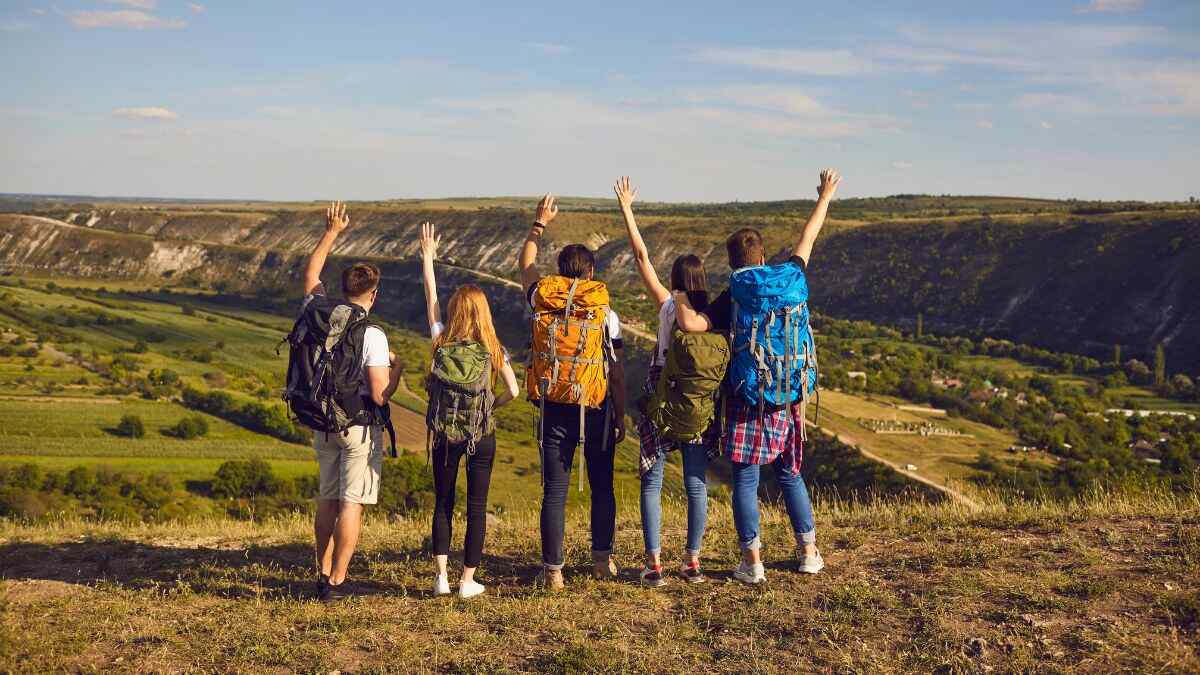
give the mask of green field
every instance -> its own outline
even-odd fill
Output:
[[[111,390],[122,383],[94,371],[116,357],[136,360],[138,376],[155,369],[176,372],[183,384],[203,388],[217,384],[249,400],[276,401],[286,366],[286,351],[276,356],[275,345],[290,328],[292,318],[258,310],[250,298],[239,303],[221,302],[210,292],[176,288],[169,295],[146,283],[73,280],[61,282],[27,277],[16,284],[11,278],[0,288],[34,323],[0,312],[4,343],[23,342],[14,351],[34,345],[39,335],[56,333],[59,338],[38,343],[36,357],[0,356],[0,464],[32,462],[49,469],[68,469],[77,465],[104,466],[141,473],[163,473],[185,480],[207,480],[223,461],[231,459],[266,459],[280,476],[316,475],[311,449],[258,433],[206,414],[210,432],[200,439],[178,440],[161,432],[194,412],[171,400],[144,400],[131,393]],[[497,512],[530,506],[540,499],[540,463],[533,432],[537,409],[521,399],[501,410],[497,457],[489,505]],[[429,340],[423,336],[380,322],[389,334],[390,345],[406,368],[405,385],[395,396],[397,421],[409,452],[424,455],[423,378],[429,363]],[[636,439],[632,436],[617,449],[618,497],[625,502],[637,499]],[[137,415],[145,424],[147,436],[136,440],[115,435],[112,431],[123,415]],[[570,504],[585,505],[590,495],[585,481],[583,491],[571,489]],[[103,325],[83,321],[101,312],[108,318]],[[669,481],[668,493],[682,491],[680,481]],[[195,353],[211,351],[211,358],[195,359]],[[145,352],[129,352],[141,340]],[[677,461],[671,464],[670,474],[679,474]],[[65,317],[78,317],[72,326]]]
[[[821,392],[821,410],[817,424],[867,451],[898,464],[912,464],[918,467],[915,472],[940,484],[962,482],[974,472],[972,466],[981,451],[999,455],[1015,443],[1015,437],[1010,433],[967,420],[900,410],[895,405],[908,403],[889,397],[868,397],[826,390]],[[927,421],[970,435],[961,437],[877,434],[858,424],[860,418],[918,422]]]

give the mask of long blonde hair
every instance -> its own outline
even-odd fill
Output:
[[[445,344],[471,341],[480,343],[486,348],[491,358],[494,378],[502,368],[504,363],[503,349],[496,334],[489,304],[485,295],[479,287],[472,284],[466,284],[458,288],[447,303],[445,328],[432,344],[434,352]]]

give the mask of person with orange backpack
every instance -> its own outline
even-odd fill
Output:
[[[702,312],[696,312],[685,293],[675,293],[678,325],[686,331],[717,331],[729,333],[733,354],[726,378],[726,407],[722,452],[731,460],[733,516],[743,558],[733,577],[746,584],[759,584],[766,581],[761,555],[758,490],[762,465],[772,465],[793,530],[801,573],[816,574],[825,566],[816,544],[816,531],[810,499],[800,471],[805,437],[806,406],[818,387],[815,343],[809,323],[807,269],[813,246],[824,224],[829,206],[841,180],[838,172],[828,168],[821,173],[816,205],[787,261],[769,266],[761,233],[746,227],[732,234],[726,243],[731,270],[730,286]]]
[[[565,511],[571,469],[576,449],[582,441],[583,459],[591,492],[591,534],[594,575],[601,579],[614,579],[618,570],[611,558],[616,526],[616,502],[613,484],[615,447],[624,437],[625,396],[624,391],[623,346],[618,315],[610,308],[607,285],[594,279],[595,255],[581,243],[564,246],[557,258],[558,274],[539,278],[535,265],[542,235],[558,213],[554,197],[548,194],[538,203],[535,220],[520,253],[519,265],[532,314],[532,338],[526,384],[530,401],[539,407],[537,431],[542,471],[543,495],[540,518],[543,571],[541,577],[547,589],[563,589]]]

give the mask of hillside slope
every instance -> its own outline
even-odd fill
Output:
[[[846,231],[820,242],[812,264],[811,282],[819,291],[820,310],[836,316],[912,326],[920,312],[928,329],[945,333],[980,333],[1110,360],[1114,344],[1121,344],[1127,357],[1146,358],[1162,342],[1171,369],[1200,370],[1200,231],[1200,213],[1181,212],[1036,219],[978,219],[944,222],[885,224]]]
[[[489,594],[467,602],[429,597],[428,523],[424,518],[369,522],[351,574],[362,597],[326,607],[311,600],[309,523],[300,517],[259,525],[221,521],[130,527],[64,522],[47,528],[0,523],[0,670],[24,672],[55,670],[151,671],[460,672],[829,672],[1194,672],[1200,668],[1200,507],[1195,500],[1101,495],[1087,503],[1056,507],[991,505],[974,514],[956,507],[886,503],[850,508],[818,503],[818,530],[828,567],[818,576],[799,575],[792,567],[786,517],[775,509],[764,512],[768,584],[747,588],[728,578],[736,559],[729,509],[713,504],[704,561],[711,583],[692,587],[676,578],[663,590],[642,589],[633,576],[640,539],[633,504],[621,504],[617,551],[624,573],[617,583],[583,579],[587,555],[586,525],[576,516],[568,524],[566,592],[554,596],[530,587],[537,569],[536,513],[508,513],[492,526],[481,571]],[[685,512],[673,502],[666,511],[666,558],[674,570]]]
[[[1071,215],[1068,202],[1033,202],[956,198],[925,200],[878,200],[892,210],[881,213],[854,202],[838,205],[813,257],[814,308],[830,316],[911,325],[920,311],[930,330],[949,333],[980,332],[1054,349],[1107,358],[1114,344],[1122,344],[1127,357],[1147,358],[1161,341],[1172,371],[1200,369],[1200,307],[1194,300],[1200,290],[1200,211],[1132,204],[1131,211],[1101,215]],[[47,207],[37,213],[74,227],[67,233],[50,221],[0,216],[0,269],[24,270],[32,266],[62,274],[96,275],[101,268],[118,275],[170,276],[186,273],[206,283],[222,282],[236,288],[286,283],[298,273],[300,263],[322,232],[323,212],[318,206],[197,207],[83,206]],[[453,264],[509,279],[516,278],[516,257],[533,213],[507,206],[427,202],[409,205],[363,204],[352,207],[352,229],[336,243],[335,255],[390,260],[389,271],[402,283],[419,282],[415,264],[419,223],[434,220],[443,234],[442,257]],[[803,202],[745,205],[651,205],[639,219],[658,270],[664,275],[675,256],[687,252],[702,255],[717,287],[727,274],[723,238],[737,226],[761,227],[769,250],[782,257],[803,220]],[[582,240],[597,250],[600,277],[633,295],[641,293],[618,213],[589,205],[564,212],[548,231],[538,265],[548,271],[562,245]],[[649,316],[653,312],[635,303],[626,314]],[[121,233],[128,245],[116,246],[111,233]],[[974,210],[994,212],[984,216],[954,216]],[[920,210],[904,211],[906,201],[922,205]],[[20,241],[22,228],[35,243]]]

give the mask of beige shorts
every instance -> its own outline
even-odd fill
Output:
[[[319,464],[319,500],[336,500],[361,504],[377,504],[384,452],[383,431],[379,425],[350,427],[345,433],[314,432],[314,446]]]

